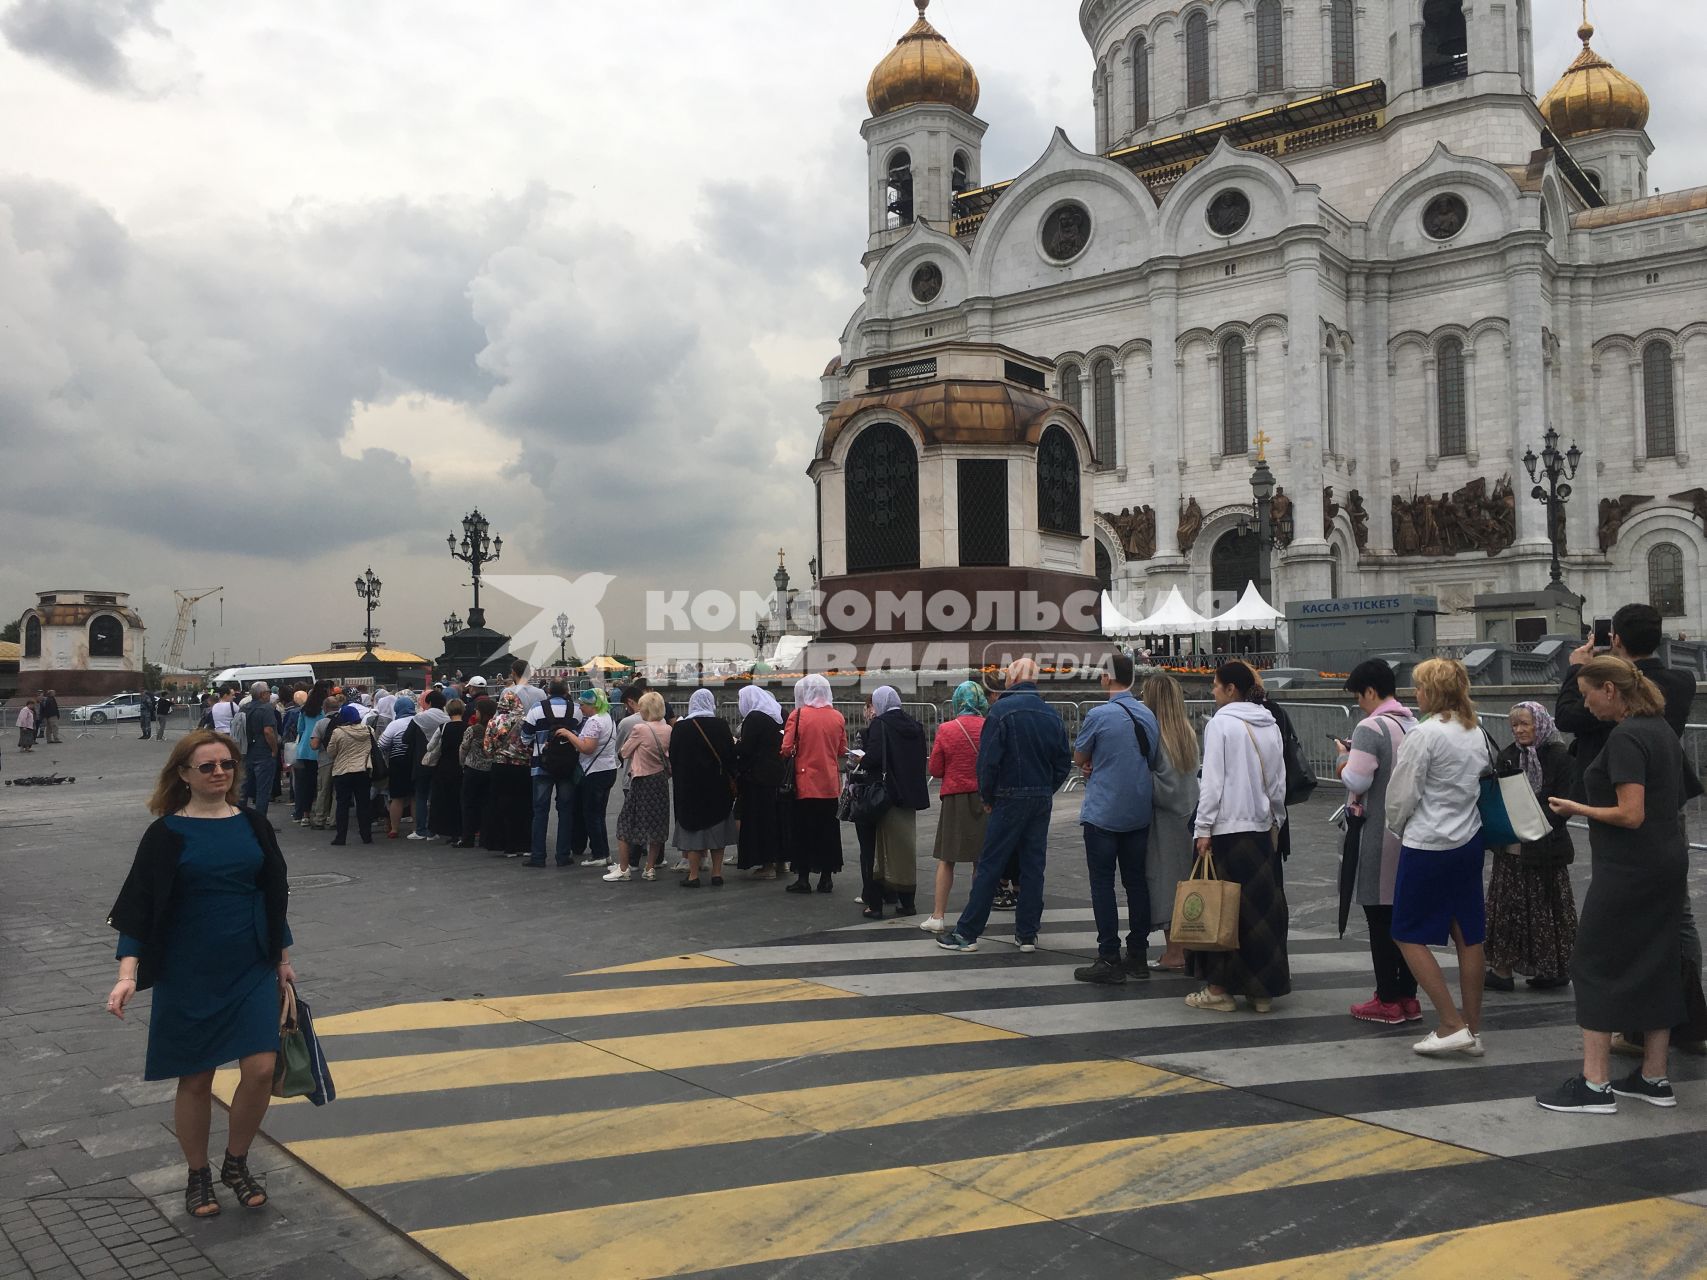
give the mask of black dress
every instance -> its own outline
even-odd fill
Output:
[[[1583,904],[1572,968],[1578,1024],[1587,1031],[1608,1032],[1670,1028],[1686,1019],[1680,935],[1687,896],[1688,848],[1682,816],[1685,762],[1677,736],[1661,716],[1629,717],[1615,725],[1600,755],[1583,771],[1583,786],[1591,807],[1615,807],[1619,784],[1640,783],[1645,787],[1645,817],[1641,828],[1629,830],[1590,820],[1589,829],[1593,873]]]
[[[683,851],[724,848],[736,842],[733,817],[734,799],[731,783],[737,770],[734,738],[728,726],[719,717],[703,716],[685,718],[673,726],[668,750],[671,767],[675,828],[672,843]]]
[[[465,721],[450,721],[443,726],[441,748],[437,764],[433,766],[429,808],[437,835],[455,838],[462,834],[462,770],[459,754],[462,738],[467,729]]]
[[[780,788],[787,775],[787,766],[781,756],[782,726],[764,712],[755,710],[744,718],[736,751],[739,792],[736,814],[740,821],[737,867],[744,870],[784,862],[779,797]]]

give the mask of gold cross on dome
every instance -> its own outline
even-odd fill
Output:
[[[1257,461],[1266,461],[1265,449],[1267,444],[1273,442],[1273,438],[1269,436],[1260,428],[1254,439],[1257,449]]]

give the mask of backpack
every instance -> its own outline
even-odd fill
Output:
[[[574,745],[556,737],[556,730],[566,722],[556,716],[551,706],[551,698],[547,698],[539,704],[543,723],[548,737],[539,754],[542,771],[553,780],[575,782],[582,777],[581,753]]]
[[[234,702],[231,721],[231,736],[236,744],[240,756],[247,754],[248,746],[248,713],[246,709],[239,709]]]
[[[1277,718],[1282,726],[1283,756],[1285,767],[1285,806],[1291,807],[1307,800],[1320,783],[1306,757],[1289,717],[1283,720]]]

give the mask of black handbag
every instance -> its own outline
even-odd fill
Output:
[[[872,779],[863,766],[850,775],[844,787],[842,797],[838,807],[838,816],[844,821],[875,825],[893,804],[887,784],[887,761],[881,777]]]

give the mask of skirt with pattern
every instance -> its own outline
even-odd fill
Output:
[[[1542,867],[1526,865],[1518,857],[1501,849],[1494,851],[1486,898],[1487,931],[1485,956],[1491,968],[1508,969],[1527,977],[1554,979],[1568,977],[1577,933],[1578,920],[1569,866]]]
[[[1287,943],[1289,911],[1280,875],[1280,859],[1268,832],[1237,832],[1213,836],[1213,853],[1218,876],[1240,884],[1239,948],[1232,952],[1187,952],[1187,973],[1238,996],[1277,997],[1291,992]]]
[[[661,772],[655,774],[633,777],[619,813],[617,823],[617,839],[629,844],[631,849],[664,843],[670,834],[670,780]]]

